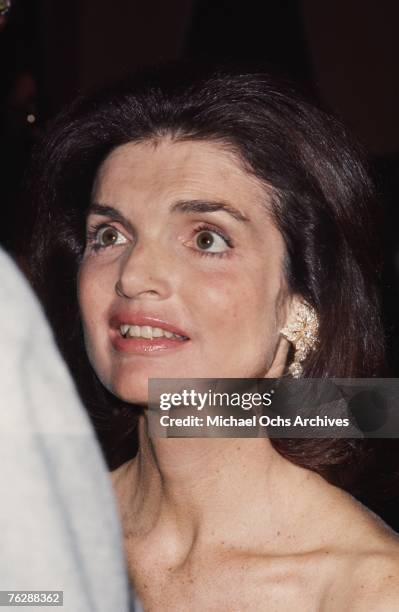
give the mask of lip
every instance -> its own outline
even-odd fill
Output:
[[[143,313],[136,313],[119,311],[110,317],[110,332],[112,345],[116,351],[128,354],[141,354],[150,355],[165,351],[180,349],[186,345],[190,339],[186,332],[171,322],[159,317],[147,315]],[[151,339],[128,337],[122,337],[119,330],[122,324],[157,327],[186,338],[186,340],[181,340],[174,338],[168,338],[164,337]]]

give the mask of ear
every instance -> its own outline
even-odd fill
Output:
[[[278,323],[278,331],[279,333],[274,357],[271,365],[265,377],[270,378],[278,378],[282,376],[287,365],[287,359],[291,344],[287,338],[279,332],[295,321],[299,307],[303,300],[297,295],[289,295],[286,296],[282,310],[281,317]]]
[[[302,297],[296,294],[292,294],[286,298],[286,301],[284,311],[284,316],[281,322],[281,330],[293,324],[297,320],[299,308],[304,301]]]

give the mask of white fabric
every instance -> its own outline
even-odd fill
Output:
[[[126,612],[129,608],[129,588],[123,553],[121,529],[107,469],[88,418],[81,405],[70,377],[58,353],[51,333],[36,299],[15,265],[8,256],[0,251],[0,530],[1,536],[0,559],[0,590],[64,590],[64,612]]]

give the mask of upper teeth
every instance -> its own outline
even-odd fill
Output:
[[[165,330],[158,327],[144,326],[133,325],[125,324],[120,325],[120,332],[122,336],[129,337],[140,337],[149,339],[162,337],[184,339],[179,335]]]

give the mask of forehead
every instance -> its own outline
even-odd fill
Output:
[[[156,197],[209,197],[222,200],[229,199],[240,205],[252,203],[263,207],[268,198],[267,188],[253,175],[246,171],[240,159],[221,144],[207,141],[173,141],[170,137],[155,141],[151,140],[139,143],[129,143],[115,149],[105,160],[98,171],[93,190],[95,199],[119,199],[128,193],[138,195]]]

